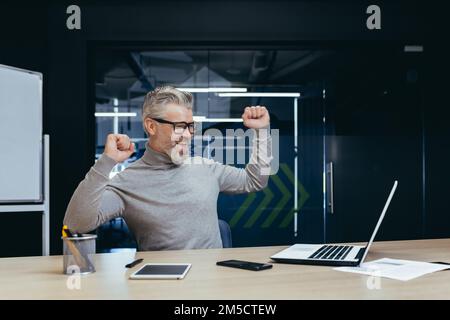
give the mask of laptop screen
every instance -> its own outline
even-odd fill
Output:
[[[364,254],[362,258],[359,263],[359,265],[361,265],[366,257],[372,244],[374,240],[378,230],[384,218],[386,212],[389,206],[398,184],[398,182],[396,179],[384,207],[382,212],[379,218],[376,226],[368,243],[365,249],[364,250]]]

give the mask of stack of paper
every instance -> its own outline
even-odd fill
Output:
[[[386,258],[381,259],[365,263],[358,267],[339,267],[333,269],[340,271],[364,274],[366,275],[382,277],[399,280],[406,281],[434,272],[444,270],[450,268],[449,265],[440,264],[406,260],[402,260]]]

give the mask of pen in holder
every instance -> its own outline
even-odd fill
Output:
[[[79,270],[79,273],[84,274],[95,272],[95,268],[92,260],[92,256],[96,251],[96,235],[88,234],[81,234],[73,235],[66,227],[63,231],[63,251],[64,273],[71,274]]]

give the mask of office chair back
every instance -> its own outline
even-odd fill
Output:
[[[232,240],[231,229],[229,225],[226,221],[219,219],[219,228],[223,246],[223,248],[231,248],[232,246]]]
[[[121,219],[115,219],[104,224],[97,229],[98,240],[98,244],[97,246],[98,252],[110,252],[119,248],[136,248],[138,252],[139,249],[133,235],[128,228],[125,222]],[[221,239],[222,240],[223,248],[232,248],[232,240],[231,229],[229,225],[226,221],[220,219],[218,220]]]

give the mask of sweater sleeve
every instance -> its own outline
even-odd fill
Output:
[[[233,194],[245,193],[259,191],[267,186],[271,169],[270,165],[272,158],[272,140],[270,134],[270,127],[255,130],[252,146],[252,153],[249,162],[244,169],[222,164],[218,162],[214,162],[211,167],[218,180],[219,187],[221,192]]]
[[[84,180],[80,182],[73,195],[68,205],[64,219],[64,223],[70,229],[81,234],[95,229],[102,224],[114,218],[122,216],[124,209],[124,203],[120,196],[112,187],[108,186],[110,172],[116,164],[115,160],[103,154],[86,175]]]

